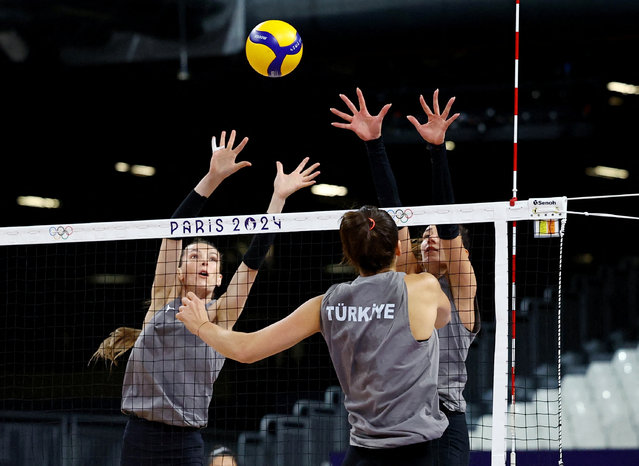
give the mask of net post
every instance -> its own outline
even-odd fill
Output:
[[[506,441],[508,368],[508,244],[508,224],[505,220],[495,221],[495,346],[494,351],[492,429],[491,466],[501,466],[505,464]]]

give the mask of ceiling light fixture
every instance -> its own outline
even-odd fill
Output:
[[[607,89],[612,92],[615,92],[623,94],[630,94],[639,95],[639,86],[625,83],[617,82],[609,82],[607,85]]]
[[[602,166],[597,166],[595,167],[588,167],[585,171],[588,176],[605,178],[610,179],[626,179],[630,176],[628,170],[610,167]]]
[[[60,200],[53,198],[45,198],[37,196],[19,196],[17,199],[17,204],[21,206],[39,208],[47,208],[52,209],[59,208],[61,204]]]
[[[342,196],[346,196],[348,192],[347,188],[343,186],[332,185],[328,184],[318,184],[311,187],[311,193],[320,196],[331,197]]]

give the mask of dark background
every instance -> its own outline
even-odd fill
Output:
[[[417,98],[440,88],[442,105],[451,96],[458,97],[453,110],[463,113],[447,135],[457,146],[449,156],[458,203],[496,201],[512,198],[515,25],[515,1],[408,1],[347,2],[237,1],[85,2],[69,1],[3,1],[0,7],[0,31],[19,37],[19,47],[4,46],[0,56],[3,120],[1,145],[4,174],[1,226],[165,218],[206,169],[211,137],[231,128],[252,139],[242,156],[254,164],[222,186],[205,214],[254,213],[265,209],[277,160],[282,160],[290,171],[303,156],[322,162],[320,182],[348,186],[348,198],[331,199],[300,193],[290,200],[287,211],[344,208],[376,201],[361,143],[352,133],[331,127],[329,107],[346,108],[337,95],[342,92],[354,99],[356,85],[363,90],[374,113],[386,102],[394,103],[383,129],[405,206],[429,203],[428,164],[418,135],[404,117],[408,114],[423,115]],[[613,93],[605,88],[610,80],[638,84],[639,7],[635,1],[521,2],[518,198],[632,193],[637,191],[634,135],[639,96]],[[254,24],[273,18],[287,20],[297,28],[305,42],[303,59],[293,74],[280,78],[264,78],[249,67],[243,52],[243,41]],[[634,221],[570,218],[568,250],[578,262],[587,251],[594,262],[610,260],[636,252],[635,241],[609,241],[633,231]],[[571,210],[637,215],[636,200],[577,201],[568,205]],[[18,195],[36,195],[60,199],[63,207],[53,210],[18,207],[15,200]],[[629,179],[615,180],[587,177],[585,167],[603,165],[630,170]],[[155,166],[157,176],[141,179],[113,170],[117,161]],[[242,19],[230,54],[223,51],[219,39],[230,31],[232,12]],[[134,40],[161,41],[130,54]],[[190,54],[185,65],[180,65],[179,46],[186,43]],[[186,15],[181,29],[178,14],[182,5]],[[188,70],[189,80],[177,79],[180,71]],[[117,33],[124,45],[112,46]],[[593,242],[592,231],[604,233]]]
[[[363,90],[372,113],[388,102],[394,103],[382,129],[405,206],[430,203],[429,166],[421,140],[404,116],[422,114],[418,99],[440,89],[442,107],[450,96],[458,97],[453,109],[463,114],[447,133],[457,147],[448,154],[458,203],[508,201],[512,196],[515,35],[515,2],[502,0],[448,1],[189,1],[0,1],[0,56],[3,176],[0,227],[167,218],[208,168],[211,136],[234,129],[251,139],[241,156],[254,164],[224,183],[202,215],[254,214],[266,209],[278,159],[289,172],[304,155],[322,163],[320,182],[347,186],[349,193],[345,198],[320,198],[305,190],[290,198],[285,211],[337,210],[377,202],[362,143],[352,133],[331,127],[330,107],[346,108],[337,95],[342,92],[354,99],[357,85]],[[639,3],[633,0],[553,1],[521,2],[518,197],[614,195],[638,192],[636,136],[639,95],[623,95],[606,90],[610,80],[639,85]],[[637,294],[637,221],[569,215],[564,252],[568,348],[581,348],[591,339],[606,339],[612,331],[624,329],[623,339],[637,337]],[[286,78],[265,78],[251,69],[244,56],[243,41],[253,26],[267,19],[284,19],[296,27],[304,42],[304,54],[298,68]],[[569,210],[639,216],[636,198],[569,202]],[[62,208],[51,210],[20,207],[15,203],[19,194],[61,199]],[[585,168],[600,165],[626,169],[631,174],[625,181],[586,177]],[[114,171],[115,162],[156,166],[156,177],[140,178]],[[242,19],[241,41],[225,53],[222,38],[229,32],[233,12]],[[122,364],[108,382],[107,407],[117,410]],[[106,321],[84,337],[90,350],[119,321]],[[290,367],[274,362],[262,368],[276,382]],[[54,315],[49,321],[63,340],[66,329],[79,322],[56,322]],[[179,61],[181,31],[189,52],[188,67]],[[75,356],[69,365],[85,368],[84,354]],[[28,315],[27,329],[42,322]],[[180,28],[179,11],[183,7],[186,28]],[[131,53],[135,44],[153,45]],[[182,70],[190,79],[177,79]],[[310,373],[299,378],[324,377]]]
[[[278,159],[290,172],[305,155],[322,164],[318,182],[347,186],[349,193],[345,198],[320,198],[305,190],[295,194],[284,207],[287,212],[344,209],[377,202],[363,145],[352,133],[331,127],[330,106],[346,110],[338,93],[354,98],[357,85],[363,90],[372,113],[388,102],[394,103],[382,130],[405,206],[431,203],[430,169],[423,144],[405,115],[422,116],[419,94],[429,99],[439,87],[442,107],[449,97],[457,96],[453,111],[462,112],[446,136],[457,144],[449,156],[457,203],[509,201],[513,194],[513,126],[515,54],[515,1],[497,0],[314,0],[115,0],[0,0],[1,152],[0,227],[167,218],[207,170],[211,137],[231,128],[251,139],[241,157],[254,163],[221,185],[202,215],[256,214],[266,209]],[[610,80],[639,85],[639,3],[635,0],[522,0],[520,21],[518,198],[600,196],[639,192],[636,137],[639,95],[623,95],[606,90]],[[126,356],[117,367],[86,363],[108,332],[122,325],[139,327],[148,295],[159,241],[0,247],[0,278],[7,288],[0,300],[0,409],[11,413],[72,412],[118,415]],[[562,369],[565,374],[625,343],[639,340],[639,224],[636,220],[569,215],[563,252]],[[215,386],[208,432],[231,445],[240,430],[256,430],[262,414],[289,412],[296,399],[321,397],[323,388],[337,383],[319,334],[290,350],[250,366],[227,361]],[[531,240],[529,222],[523,222],[518,238],[517,397],[528,400],[536,388],[555,384],[559,240]],[[330,283],[351,277],[328,274],[323,267],[340,259],[340,249],[334,235],[315,232],[291,239],[282,234],[276,244],[277,260],[264,266],[237,329],[251,331],[279,319],[306,298],[322,293]],[[473,262],[479,276],[483,328],[469,355],[469,384],[465,393],[475,417],[491,410],[493,313],[491,225],[474,226]],[[267,79],[250,68],[244,55],[244,40],[254,25],[268,19],[285,19],[297,28],[305,44],[301,63],[289,76]],[[569,210],[638,216],[637,197],[568,202]],[[239,260],[238,237],[218,238],[228,281]],[[61,209],[35,209],[15,204],[21,194],[61,199]],[[629,170],[626,181],[587,177],[586,168],[598,165]],[[114,171],[115,162],[155,166],[157,175],[145,179]],[[125,286],[90,282],[93,275],[113,273],[134,277]],[[188,61],[180,63],[180,45],[188,49]],[[224,40],[234,29],[240,40]],[[122,426],[116,426],[114,437],[119,442]]]

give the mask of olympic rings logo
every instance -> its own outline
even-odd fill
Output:
[[[413,211],[410,209],[398,209],[396,210],[390,209],[386,212],[392,217],[394,217],[396,223],[407,223],[409,219],[413,217]]]
[[[70,226],[65,226],[67,227],[61,226],[55,227],[51,226],[49,230],[49,234],[56,240],[64,240],[68,239],[73,232],[73,228]]]

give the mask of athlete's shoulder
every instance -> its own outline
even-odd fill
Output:
[[[422,272],[420,273],[411,274],[407,274],[403,277],[407,284],[412,284],[430,287],[435,287],[439,288],[440,284],[437,278],[433,275],[427,272]]]

